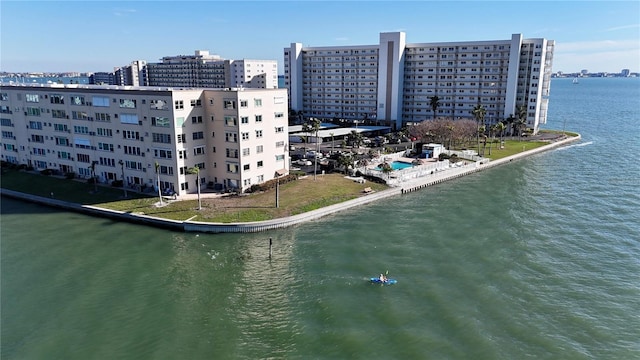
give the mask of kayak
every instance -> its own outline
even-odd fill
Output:
[[[390,278],[385,281],[384,282],[380,280],[381,279],[377,277],[374,277],[370,278],[371,283],[382,284],[389,285],[398,283],[396,279],[390,279]]]

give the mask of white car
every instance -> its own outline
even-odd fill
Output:
[[[306,159],[301,159],[294,162],[298,165],[304,166],[308,166],[312,165],[312,162]]]

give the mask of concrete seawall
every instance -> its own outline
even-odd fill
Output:
[[[370,203],[387,197],[409,193],[420,189],[487,169],[562,146],[581,139],[579,135],[575,137],[570,137],[544,146],[483,164],[474,163],[458,168],[453,168],[437,172],[432,175],[410,181],[383,191],[367,194],[352,200],[296,215],[266,221],[242,223],[218,223],[168,220],[145,215],[111,210],[88,205],[75,204],[54,199],[36,196],[0,188],[0,195],[72,211],[80,212],[90,215],[110,218],[116,220],[164,228],[178,231],[210,233],[252,233],[284,228],[313,220],[348,209]]]

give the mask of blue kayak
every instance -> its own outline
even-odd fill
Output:
[[[389,278],[385,280],[387,281],[381,281],[379,277],[373,277],[371,278],[370,279],[371,283],[382,284],[389,285],[398,283],[396,279],[391,279]]]

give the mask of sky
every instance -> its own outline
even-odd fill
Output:
[[[623,68],[640,73],[640,1],[402,1],[349,0],[333,1],[217,1],[91,1],[12,1],[0,0],[0,72],[86,72],[109,71],[138,59],[158,63],[163,56],[192,55],[197,50],[207,50],[226,59],[278,60],[279,74],[283,73],[283,49],[294,42],[308,46],[376,45],[381,32],[405,31],[407,43],[497,40],[509,40],[514,33],[522,33],[524,38],[545,38],[556,42],[552,71],[570,73],[582,71],[619,73]]]

